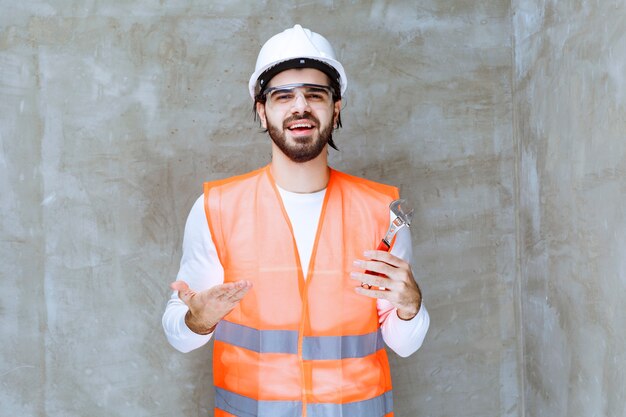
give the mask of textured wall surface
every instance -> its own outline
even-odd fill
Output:
[[[623,299],[626,294],[626,84],[626,4],[622,1],[535,1],[518,0],[513,2],[515,36],[515,131],[520,140],[520,241],[525,361],[524,374],[526,415],[552,417],[626,416],[626,312]]]
[[[402,186],[403,195],[417,206],[414,235],[415,266],[433,322],[423,349],[408,360],[392,356],[397,416],[520,416],[519,337],[521,325],[515,309],[516,243],[510,1],[435,0],[415,2],[361,1],[282,2],[216,1],[0,1],[0,272],[5,294],[0,300],[0,416],[35,416],[209,416],[212,401],[210,347],[184,355],[167,345],[159,323],[178,266],[183,226],[192,203],[201,192],[201,182],[243,172],[269,162],[269,141],[253,121],[246,85],[261,43],[273,34],[298,22],[329,37],[351,78],[343,116],[344,128],[335,136],[342,152],[330,155],[335,168]],[[587,196],[618,192],[623,165],[608,160],[593,166],[578,184]],[[617,227],[595,236],[600,224],[587,223],[598,266],[607,255],[601,245]],[[583,143],[598,148],[610,136],[600,136]],[[611,330],[606,324],[590,329],[597,335]],[[585,300],[596,304],[608,287]],[[602,185],[601,178],[614,177],[613,185]],[[597,100],[601,106],[618,102]],[[603,158],[619,158],[616,151]],[[538,136],[536,145],[548,145]]]

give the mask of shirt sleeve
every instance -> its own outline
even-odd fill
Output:
[[[385,300],[379,299],[377,305],[383,340],[398,355],[404,357],[408,357],[419,349],[423,342],[429,327],[430,321],[429,315],[423,302],[417,315],[410,320],[403,320],[398,317],[397,310],[389,301]],[[398,231],[391,253],[412,265],[413,258],[411,236],[408,228],[404,228]]]
[[[191,210],[186,223],[183,241],[183,252],[177,279],[187,282],[190,288],[198,292],[223,283],[224,277],[224,272],[217,253],[208,225],[204,209],[204,197],[200,196],[196,201]],[[185,316],[188,310],[187,306],[178,296],[175,290],[168,302],[162,318],[162,323],[167,340],[176,349],[182,352],[188,352],[204,345],[209,341],[212,335],[200,335],[190,330],[185,322]]]

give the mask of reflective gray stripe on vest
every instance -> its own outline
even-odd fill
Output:
[[[356,336],[334,336],[304,337],[303,342],[303,360],[335,360],[349,358],[361,358],[372,354],[384,347],[381,331],[379,330],[368,334]]]
[[[392,392],[389,391],[379,396],[371,399],[349,403],[341,404],[317,403],[307,404],[307,417],[338,417],[355,416],[362,417],[382,417],[393,411],[393,399]]]
[[[302,413],[302,403],[298,401],[258,401],[229,391],[221,388],[215,387],[215,407],[238,417],[301,417]]]
[[[222,320],[218,325],[215,332],[215,339],[224,342],[253,351],[261,353],[279,353],[298,354],[298,332],[285,330],[259,330],[249,327]]]
[[[300,417],[302,413],[302,403],[298,401],[258,401],[215,386],[215,404],[218,409],[239,417]],[[382,417],[393,411],[393,393],[389,391],[379,396],[371,399],[343,404],[325,403],[317,403],[307,404],[307,417]]]
[[[260,353],[277,353],[298,354],[298,332],[285,330],[260,330],[223,320],[217,325],[214,339]],[[353,336],[307,336],[303,338],[302,354],[304,360],[336,360],[348,358],[358,358],[370,355],[383,348],[384,344],[380,330],[363,335]]]

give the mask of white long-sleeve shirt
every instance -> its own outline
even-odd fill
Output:
[[[183,244],[183,253],[177,279],[185,281],[194,291],[201,291],[224,282],[224,271],[217,254],[204,211],[204,199],[201,195],[192,207],[186,223]],[[288,192],[279,188],[285,209],[291,222],[303,271],[307,271],[324,198],[325,190],[319,192],[306,194]],[[395,309],[388,301],[378,299],[377,306],[383,340],[394,351],[401,356],[406,357],[418,350],[424,340],[430,321],[428,313],[423,303],[416,317],[408,321],[402,320],[397,316]],[[213,335],[199,335],[189,329],[185,322],[185,316],[189,308],[178,296],[177,292],[173,292],[164,312],[162,320],[163,327],[168,340],[173,347],[182,352],[188,352],[205,345]],[[405,228],[398,232],[391,253],[411,264],[412,260],[412,248],[409,230]]]

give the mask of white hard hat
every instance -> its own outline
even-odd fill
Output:
[[[328,74],[334,72],[330,69],[335,69],[342,96],[347,88],[347,79],[343,66],[337,61],[331,45],[324,37],[319,34],[303,28],[298,23],[295,26],[275,35],[264,44],[259,53],[256,63],[255,70],[249,81],[249,92],[253,99],[260,86],[258,82],[267,83],[272,76],[285,69],[301,67],[311,67],[319,69]],[[281,70],[270,74],[268,79],[259,80],[260,76],[275,66]],[[281,69],[277,64],[289,62],[289,65]]]

